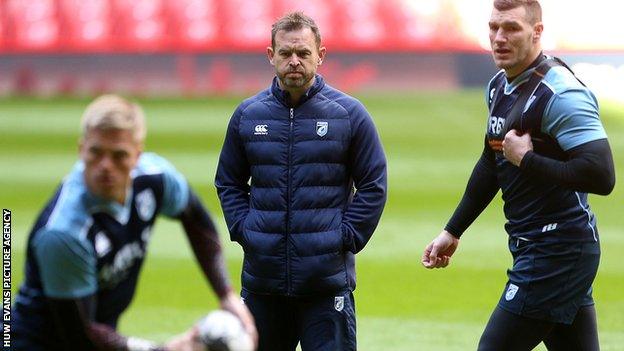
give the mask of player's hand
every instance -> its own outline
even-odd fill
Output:
[[[199,332],[197,327],[194,326],[186,332],[182,334],[178,335],[174,337],[168,342],[164,346],[166,351],[204,351],[205,349],[199,338]]]
[[[244,304],[240,296],[238,296],[232,291],[225,296],[225,297],[221,299],[220,304],[221,308],[230,312],[237,316],[241,321],[245,329],[251,336],[255,346],[254,349],[258,346],[258,334],[256,328],[254,319],[249,310]]]
[[[457,248],[460,240],[458,239],[447,231],[443,230],[425,249],[421,261],[424,267],[429,269],[436,268],[443,268],[449,265],[451,257]]]
[[[516,166],[519,166],[522,159],[527,152],[533,150],[533,146],[530,134],[526,133],[522,135],[519,135],[517,130],[513,129],[506,134],[502,143],[503,154],[507,160]]]

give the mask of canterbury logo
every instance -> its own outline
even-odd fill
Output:
[[[268,135],[268,125],[264,124],[260,125],[256,125],[254,131],[254,135]]]

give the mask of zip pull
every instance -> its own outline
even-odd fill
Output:
[[[290,108],[290,118],[291,120],[294,119],[294,108]]]

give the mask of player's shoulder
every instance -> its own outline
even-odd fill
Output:
[[[151,152],[144,152],[140,156],[136,166],[133,170],[131,174],[133,178],[146,175],[156,175],[166,173],[175,170],[174,166],[165,158],[155,153]]]
[[[570,70],[563,66],[555,66],[550,69],[544,77],[542,81],[553,93],[559,95],[565,92],[570,91],[589,91],[589,89],[582,84],[575,76]]]
[[[488,88],[495,87],[500,84],[505,82],[505,71],[501,68],[499,71],[492,76],[487,85]]]
[[[58,192],[53,200],[52,208],[45,220],[45,224],[42,229],[53,232],[70,233],[79,233],[84,227],[89,225],[91,218],[86,202],[89,195],[85,184],[83,175],[84,165],[82,162],[77,162],[70,173],[64,179]]]
[[[485,99],[488,104],[492,101],[495,91],[504,89],[506,81],[505,77],[504,70],[501,69],[490,79],[486,86],[485,91]]]
[[[30,244],[33,249],[44,255],[50,255],[62,252],[74,254],[81,256],[87,254],[92,251],[92,247],[87,236],[90,223],[77,230],[69,230],[65,228],[57,226],[46,226],[39,229],[33,238]]]

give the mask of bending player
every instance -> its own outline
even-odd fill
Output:
[[[182,175],[164,159],[153,153],[142,153],[146,130],[143,112],[139,106],[115,95],[106,95],[98,98],[87,107],[82,119],[82,134],[80,142],[80,160],[66,177],[37,220],[28,239],[25,279],[14,304],[13,339],[14,350],[114,350],[118,351],[191,350],[198,344],[195,328],[162,346],[147,341],[118,334],[116,328],[120,316],[132,300],[154,222],[157,216],[161,214],[180,220],[200,266],[220,301],[221,308],[231,311],[240,318],[248,331],[255,335],[253,318],[231,287],[225,268],[218,235],[212,220]]]

